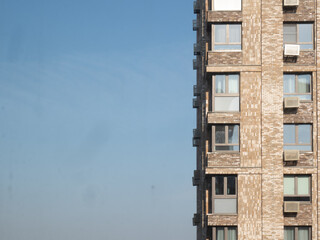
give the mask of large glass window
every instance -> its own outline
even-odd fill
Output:
[[[296,24],[284,24],[283,28],[284,44],[299,44],[301,49],[313,49],[313,24],[309,23],[304,23],[298,24],[294,23]]]
[[[237,240],[237,227],[235,226],[215,226],[217,227],[212,227],[212,235],[210,239],[211,240]]]
[[[213,126],[212,127],[212,134],[213,132],[212,139],[212,150],[215,151],[239,151],[239,125],[215,125]]]
[[[215,11],[241,11],[241,0],[212,0],[212,4],[214,12]]]
[[[284,240],[311,240],[311,227],[305,226],[298,226],[286,227],[285,225],[284,230]]]
[[[241,50],[241,24],[213,24],[212,26],[213,38],[213,50]]]
[[[283,78],[284,82],[284,89],[283,87],[284,93],[284,97],[299,97],[300,100],[311,100],[311,74],[284,74]]]
[[[237,183],[236,179],[237,179],[235,175],[217,175],[212,177],[212,190],[211,188],[212,196],[212,213],[217,214],[233,214],[237,213]]]
[[[284,178],[284,200],[287,201],[310,201],[310,191],[311,193],[310,186],[310,176],[308,175],[285,175]]]
[[[283,135],[284,133],[284,150],[295,150],[308,151],[312,151],[312,129],[311,124],[284,124]]]
[[[217,75],[213,76],[212,89],[212,100],[213,98],[212,107],[214,112],[220,112],[239,111],[239,74],[230,74],[228,75]]]

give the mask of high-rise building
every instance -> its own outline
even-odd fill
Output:
[[[320,1],[310,0],[198,0],[194,2],[195,19],[192,27],[197,32],[197,40],[194,46],[195,59],[193,63],[197,78],[194,92],[193,107],[197,109],[197,126],[194,130],[193,143],[197,150],[197,163],[192,182],[197,188],[197,211],[192,221],[197,228],[197,240],[320,240],[320,157],[320,109],[318,105],[320,101],[320,36]]]

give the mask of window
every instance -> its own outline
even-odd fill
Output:
[[[212,29],[214,42],[213,47],[214,50],[241,50],[241,24],[214,24]]]
[[[297,150],[308,151],[312,151],[312,137],[311,139],[312,133],[312,129],[311,124],[284,124],[283,135],[284,133],[284,150]]]
[[[212,237],[209,239],[214,240],[237,240],[237,227],[233,226],[218,226],[212,228]]]
[[[301,49],[313,49],[313,24],[309,23],[305,23],[301,24],[284,24],[283,30],[284,38],[284,44],[299,44]]]
[[[239,74],[230,74],[228,75],[217,75],[213,76],[213,80],[212,84],[213,88],[212,90],[213,96],[213,101],[212,105],[213,107],[213,111],[218,112],[239,111]]]
[[[306,175],[285,175],[284,178],[284,201],[310,201],[310,191],[310,176]]]
[[[239,125],[213,125],[212,128],[213,135],[212,138],[212,150],[215,151],[239,151]]]
[[[306,227],[294,226],[292,227],[284,227],[284,240],[311,240],[311,227],[305,226]]]
[[[299,99],[304,100],[311,100],[311,74],[284,74],[284,79],[283,77],[284,83],[284,97],[299,97]]]
[[[212,196],[212,213],[217,214],[236,214],[237,212],[237,187],[236,176],[234,175],[217,175],[212,177],[211,181],[212,189],[211,188]]]
[[[212,0],[212,4],[214,12],[215,11],[241,11],[241,0]]]

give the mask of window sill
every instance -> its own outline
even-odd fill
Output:
[[[214,10],[210,9],[212,10],[208,10],[208,12],[242,12],[242,8],[241,10]]]
[[[233,151],[229,150],[231,151],[211,151],[211,153],[215,153],[228,154],[228,153],[232,154],[239,153],[240,155],[240,151]]]
[[[211,216],[236,216],[239,214],[235,213],[209,213],[206,215]]]
[[[240,113],[240,111],[210,111],[213,113]]]
[[[242,50],[209,50],[208,53],[215,53],[230,52],[242,52]]]

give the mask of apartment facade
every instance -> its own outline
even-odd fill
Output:
[[[197,228],[197,240],[320,240],[320,208],[319,127],[320,67],[320,3],[314,0],[196,0],[193,5],[196,18],[192,23],[197,35],[197,41],[194,47],[195,58],[193,64],[197,77],[194,92],[193,106],[197,113],[197,125],[193,133],[193,144],[196,148],[197,158],[192,184],[197,188],[197,211],[193,218],[193,223]]]

